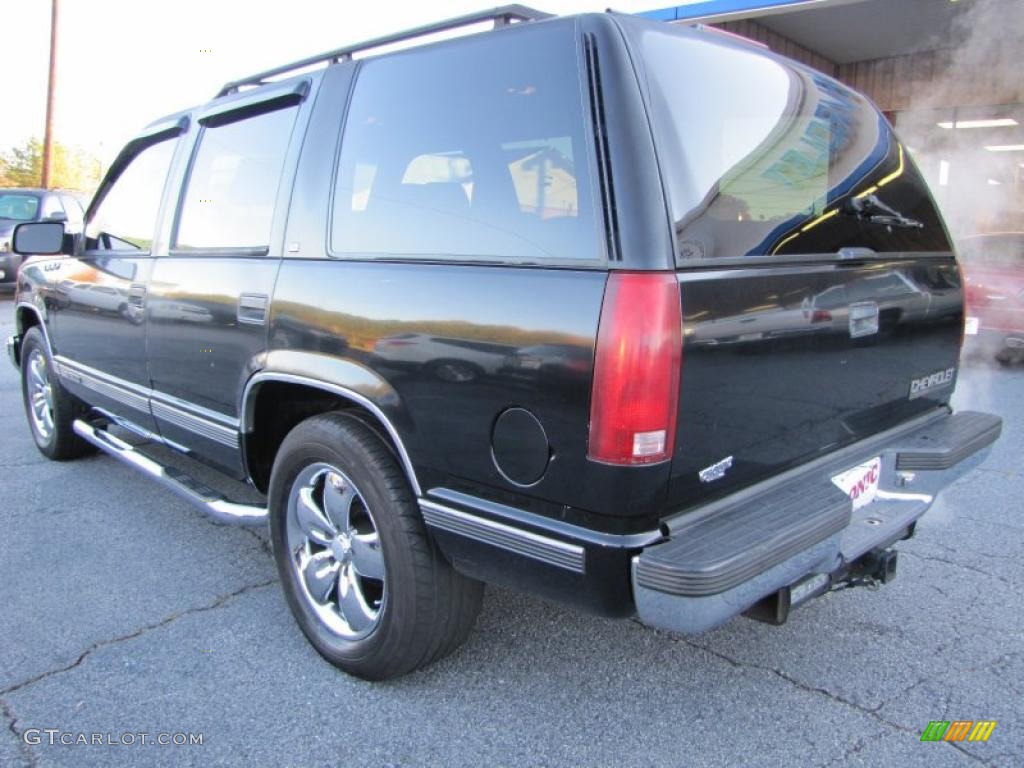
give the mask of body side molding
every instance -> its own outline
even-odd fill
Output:
[[[581,574],[585,573],[585,552],[583,546],[572,544],[457,510],[448,506],[426,499],[420,499],[419,504],[425,521],[430,527],[453,533],[563,569]]]
[[[55,359],[59,375],[130,407],[174,424],[192,433],[234,449],[238,449],[238,420],[231,417],[120,378],[59,355]]]

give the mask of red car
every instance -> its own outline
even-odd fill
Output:
[[[967,317],[965,323],[966,341],[968,345],[994,352],[998,361],[1004,363],[1024,360],[1024,231],[975,235],[964,239],[959,247],[966,285],[965,293]]]

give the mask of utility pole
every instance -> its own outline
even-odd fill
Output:
[[[51,185],[53,142],[52,134],[55,87],[57,44],[58,12],[59,0],[51,0],[51,20],[49,66],[45,124],[42,163],[42,173],[41,186],[48,189]]]

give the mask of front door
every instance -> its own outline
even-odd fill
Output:
[[[74,256],[61,260],[53,276],[53,344],[64,383],[88,402],[150,431],[155,429],[148,403],[149,382],[146,364],[146,342],[143,315],[146,287],[153,261],[152,247],[169,171],[180,131],[176,126],[132,142],[117,159],[91,207],[84,235]]]

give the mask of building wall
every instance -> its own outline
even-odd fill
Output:
[[[772,50],[813,67],[818,70],[834,76],[837,65],[832,61],[818,53],[787,38],[752,20],[738,20],[709,25],[765,44]]]
[[[797,43],[750,19],[710,25],[765,44],[772,50],[806,64],[835,77],[869,96],[882,110],[889,113],[910,108],[938,108],[1020,103],[1024,101],[1024,78],[1017,63],[1020,53],[1013,44],[1013,38],[992,41],[989,46],[934,50],[880,59],[838,64],[819,53]]]
[[[869,96],[885,111],[897,111],[910,108],[955,107],[1018,103],[1024,100],[1024,77],[1008,77],[1002,75],[1009,70],[994,66],[985,66],[996,62],[976,62],[973,67],[962,61],[959,52],[951,50],[936,50],[870,61],[864,61],[839,65],[835,73],[838,78]]]

